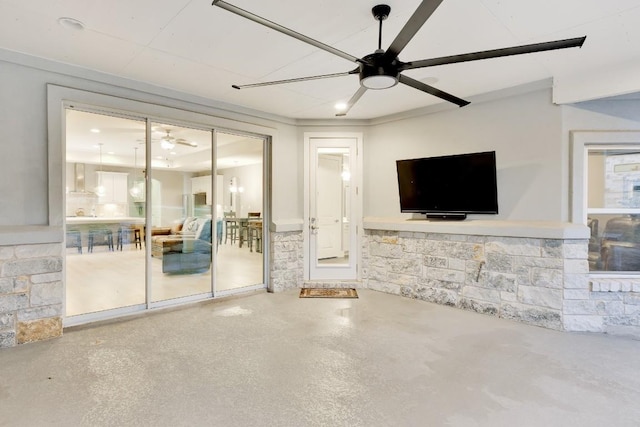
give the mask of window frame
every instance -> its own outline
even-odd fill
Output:
[[[590,150],[615,149],[629,149],[633,147],[640,149],[640,131],[570,131],[571,151],[571,222],[586,225],[588,214],[640,214],[640,208],[595,208],[589,209],[587,205],[588,199],[587,195],[588,187],[588,156]],[[590,271],[589,275],[605,278],[640,278],[640,271],[615,272],[601,271]]]

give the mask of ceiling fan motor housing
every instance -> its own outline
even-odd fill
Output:
[[[396,59],[390,63],[383,59],[384,51],[376,51],[375,53],[365,56],[359,70],[360,84],[368,89],[372,89],[376,90],[389,88],[394,86],[398,83],[399,75],[399,71]]]

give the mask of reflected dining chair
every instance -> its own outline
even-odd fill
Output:
[[[231,211],[228,212],[224,212],[225,237],[224,243],[226,244],[229,237],[231,240],[232,245],[238,237],[239,228],[235,212]]]

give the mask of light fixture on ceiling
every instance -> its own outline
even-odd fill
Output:
[[[381,67],[363,66],[360,74],[361,76],[360,85],[368,89],[379,90],[390,88],[398,84],[398,71],[388,70]]]
[[[85,26],[82,22],[76,19],[68,17],[60,17],[57,21],[60,25],[66,29],[75,30],[79,31],[84,30]]]
[[[339,111],[342,111],[346,109],[347,108],[347,104],[344,102],[339,102],[335,104],[334,108]]]
[[[106,192],[106,190],[103,184],[102,183],[102,147],[103,143],[98,143],[99,149],[99,162],[98,185],[95,189],[95,193],[100,197],[104,196]]]

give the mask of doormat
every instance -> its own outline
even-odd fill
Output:
[[[302,288],[299,297],[302,298],[358,298],[358,295],[356,289],[350,288]]]

